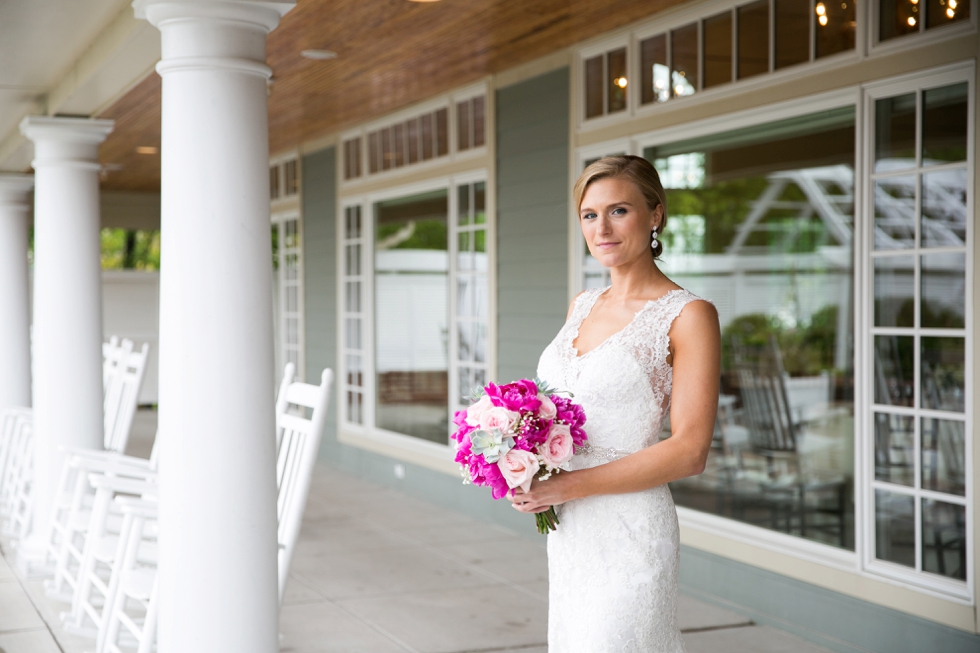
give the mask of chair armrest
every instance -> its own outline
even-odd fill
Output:
[[[158,503],[156,500],[126,496],[117,496],[114,500],[120,507],[124,514],[134,514],[149,519],[157,519]]]
[[[121,460],[101,460],[85,459],[73,457],[69,461],[69,465],[73,468],[85,472],[98,472],[104,474],[125,477],[132,477],[143,479],[157,476],[155,471],[143,466],[133,466]]]
[[[97,490],[107,490],[129,494],[157,496],[158,486],[155,482],[155,476],[152,482],[140,480],[106,476],[102,474],[94,473],[88,476],[90,484]]]
[[[130,456],[113,451],[96,450],[62,446],[58,449],[73,458],[75,458],[98,461],[116,461],[138,467],[143,467],[148,468],[150,464],[149,459],[134,456]]]

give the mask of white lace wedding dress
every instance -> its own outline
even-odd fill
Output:
[[[558,507],[560,526],[548,538],[549,578],[549,653],[683,653],[684,647],[676,621],[679,551],[677,514],[667,485],[636,493],[594,496],[568,502]],[[675,290],[646,304],[625,328],[580,357],[573,345],[581,324],[604,290],[589,290],[579,295],[567,322],[539,359],[538,376],[554,387],[572,392],[585,411],[588,443],[569,463],[572,471],[611,462],[656,443],[671,403],[672,369],[667,362],[670,326],[686,304],[699,298],[685,290]]]

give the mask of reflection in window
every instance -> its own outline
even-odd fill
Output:
[[[448,248],[448,195],[444,189],[430,193],[375,203],[375,319],[376,425],[384,429],[441,443],[448,441],[448,289],[449,271]]]
[[[848,108],[647,149],[644,153],[662,173],[670,216],[664,238],[663,269],[674,281],[717,304],[723,332],[722,387],[712,449],[704,474],[671,484],[676,503],[851,550],[854,545],[853,506],[853,273],[854,109]]]
[[[665,33],[641,41],[640,46],[641,68],[641,82],[642,88],[641,103],[645,105],[654,102],[663,102],[670,98],[669,70],[667,63],[667,42]]]
[[[810,6],[808,0],[774,0],[775,12],[775,69],[779,69],[808,61],[810,57],[808,32],[810,27]]]
[[[738,8],[738,78],[741,79],[769,72],[769,0],[760,0]]]
[[[732,82],[732,14],[730,11],[703,20],[703,30],[704,88]]]
[[[916,33],[969,19],[971,0],[879,0],[879,13],[878,36],[879,41],[885,41],[908,34]]]
[[[824,1],[818,0],[815,6],[816,18],[814,28],[816,32],[815,41],[815,53],[818,58],[854,49],[855,45],[856,18],[855,14],[856,0],[844,0],[840,2],[833,0]]]
[[[672,62],[671,79],[671,92],[674,97],[679,97],[694,94],[698,87],[698,24],[691,24],[674,30],[670,33],[671,39],[671,58]]]

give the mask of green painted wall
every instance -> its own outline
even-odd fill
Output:
[[[695,597],[744,614],[757,622],[784,630],[832,650],[847,653],[977,653],[980,649],[980,637],[891,609],[879,606],[689,547],[682,547],[680,577],[681,590]]]
[[[568,306],[568,255],[569,69],[563,68],[499,90],[496,94],[497,199],[498,381],[507,382],[523,377],[534,377],[539,355],[563,325]]]

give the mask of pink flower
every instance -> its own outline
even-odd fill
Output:
[[[509,433],[519,417],[518,413],[502,407],[492,407],[480,414],[479,421],[479,425],[482,430],[490,430],[497,429],[504,433]]]
[[[510,410],[519,412],[528,411],[536,411],[540,405],[538,397],[538,388],[532,381],[524,379],[516,382],[500,386],[491,383],[486,386],[486,392],[496,406],[502,406]]]
[[[526,493],[530,488],[531,482],[540,467],[535,455],[527,451],[513,448],[496,463],[509,488],[521,487]]]
[[[568,425],[560,424],[553,424],[549,432],[548,437],[539,452],[545,465],[552,468],[558,467],[571,459],[574,453],[574,442]]]
[[[468,425],[476,427],[481,425],[481,418],[486,412],[494,407],[490,396],[484,394],[477,402],[466,409],[466,416],[465,420]]]
[[[537,398],[540,400],[541,404],[538,410],[538,416],[544,420],[554,420],[557,414],[557,410],[553,401],[546,395],[539,393]]]

